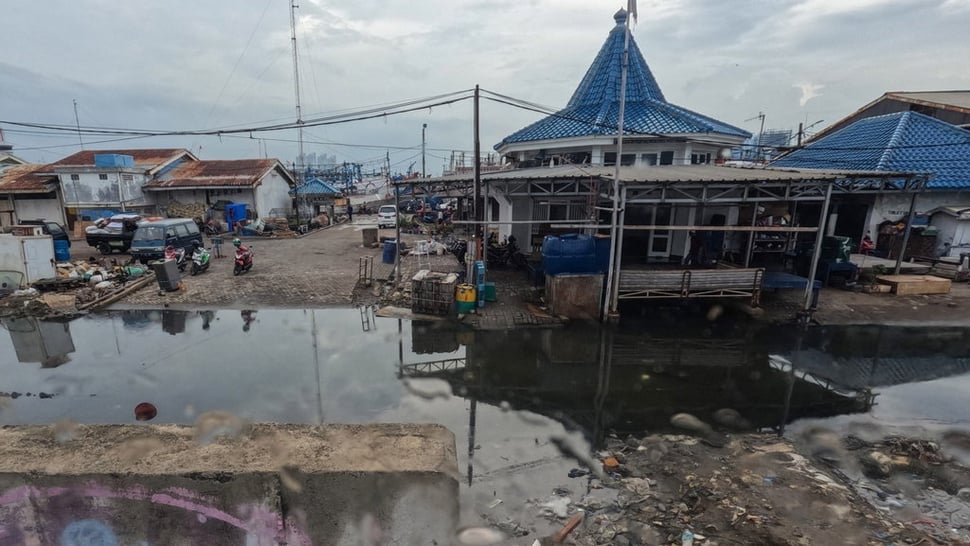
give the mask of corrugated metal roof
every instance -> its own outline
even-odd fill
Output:
[[[926,212],[927,217],[939,213],[946,214],[960,220],[970,220],[970,204],[965,205],[941,206],[930,210]]]
[[[932,117],[909,111],[862,119],[836,132],[822,138],[773,162],[773,167],[852,169],[884,171],[929,173],[933,175],[928,184],[928,189],[970,189],[970,132]]]
[[[643,183],[700,182],[727,182],[822,180],[836,180],[848,178],[864,178],[868,176],[886,176],[886,172],[854,170],[755,168],[699,165],[672,165],[668,166],[620,166],[620,180],[629,183],[645,182]],[[523,180],[614,178],[615,167],[607,166],[565,165],[563,166],[508,170],[481,174],[482,181],[500,181]],[[422,182],[468,182],[474,179],[471,174],[461,174],[422,180]]]
[[[896,98],[907,102],[911,102],[919,104],[930,104],[945,109],[951,109],[970,113],[970,90],[954,90],[950,91],[905,92],[890,92],[885,95],[889,98]]]
[[[71,155],[51,164],[53,168],[70,166],[75,167],[93,167],[95,164],[94,155],[111,154],[132,156],[136,167],[151,169],[164,164],[183,154],[192,154],[184,149],[134,149],[132,150],[85,150]]]
[[[147,190],[156,190],[186,188],[229,187],[256,187],[268,171],[279,165],[282,172],[286,172],[277,159],[244,159],[242,160],[210,160],[185,162],[148,183],[143,187]]]
[[[614,17],[616,24],[565,108],[554,115],[547,117],[508,136],[495,146],[496,149],[512,143],[600,135],[617,135],[622,61],[624,46],[626,11],[621,9]],[[631,37],[624,121],[624,134],[695,134],[716,133],[746,138],[752,136],[747,131],[667,102],[635,41]]]
[[[56,186],[57,177],[53,175],[42,175],[37,173],[46,170],[47,165],[39,164],[25,164],[0,168],[0,193],[45,193],[53,190]]]

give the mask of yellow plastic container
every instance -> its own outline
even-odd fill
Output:
[[[458,312],[466,314],[472,311],[475,307],[477,302],[476,297],[476,288],[474,285],[466,284],[460,284],[456,290],[456,306]]]

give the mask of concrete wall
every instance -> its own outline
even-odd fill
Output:
[[[204,445],[196,436],[206,429],[174,426],[85,426],[60,439],[50,427],[9,427],[0,429],[0,544],[77,546],[163,545],[184,546],[236,546],[400,544],[451,544],[457,522],[458,488],[454,436],[445,428],[432,425],[313,426],[288,425],[254,425],[235,438],[220,438]]]
[[[275,169],[268,174],[256,188],[256,195],[255,199],[256,211],[259,217],[263,217],[268,216],[273,209],[281,209],[287,211],[292,210],[292,199],[289,194],[290,188],[285,178],[280,175]]]
[[[58,198],[50,198],[48,199],[15,199],[14,203],[16,215],[19,220],[27,220],[42,219],[57,222],[66,226],[63,203]]]
[[[546,275],[546,295],[549,302],[551,313],[556,316],[580,320],[599,320],[601,308],[604,278],[603,274],[560,274],[560,275]]]

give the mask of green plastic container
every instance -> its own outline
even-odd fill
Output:
[[[485,283],[484,295],[486,302],[497,302],[497,294],[496,285],[493,283]]]
[[[456,304],[457,312],[460,314],[468,314],[472,312],[476,307],[476,302],[467,302],[457,301]]]

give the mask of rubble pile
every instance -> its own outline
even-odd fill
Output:
[[[69,293],[73,295],[75,306],[79,307],[113,295],[124,289],[129,282],[148,273],[146,268],[138,266],[119,264],[116,259],[107,264],[103,261],[92,258],[90,261],[65,262],[56,264],[56,278],[42,279],[33,283],[32,288],[40,297],[49,299],[48,295]],[[62,304],[57,306],[46,305],[58,312],[64,312],[67,307]]]
[[[281,238],[295,238],[298,234],[290,229],[289,220],[284,217],[275,218],[273,217],[268,217],[264,219],[264,229],[270,230],[273,236]]]
[[[197,203],[183,204],[176,201],[172,201],[167,206],[167,215],[171,218],[205,218],[207,209],[206,205],[202,203]]]

